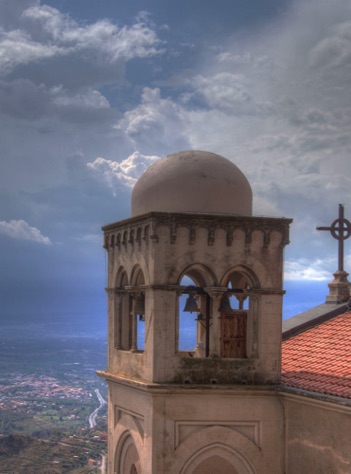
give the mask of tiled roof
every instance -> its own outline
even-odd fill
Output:
[[[287,386],[351,399],[351,311],[344,313],[292,337],[283,341],[282,350],[282,384]]]

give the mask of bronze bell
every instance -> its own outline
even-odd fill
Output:
[[[183,311],[192,313],[193,312],[199,312],[200,310],[197,303],[196,298],[194,294],[189,294],[189,295],[186,301],[185,306]]]
[[[221,300],[219,308],[219,312],[224,313],[232,310],[230,303],[229,296],[228,298],[228,293],[224,293]]]

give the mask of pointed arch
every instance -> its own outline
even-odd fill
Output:
[[[133,268],[131,274],[131,285],[134,289],[132,295],[132,303],[131,326],[132,336],[131,349],[137,351],[144,350],[145,346],[145,291],[140,290],[137,288],[145,285],[145,278],[144,273],[140,265],[136,264]]]
[[[246,437],[237,431],[223,426],[216,425],[204,428],[185,439],[176,450],[172,473],[170,474],[191,474],[202,465],[206,465],[206,462],[215,456],[226,461],[233,469],[227,474],[255,474],[259,472],[258,467],[262,458],[262,452],[259,447]]]
[[[114,473],[123,474],[131,474],[133,466],[137,473],[141,473],[140,461],[140,457],[143,447],[143,429],[139,420],[132,416],[127,414],[123,414],[117,424],[115,429],[114,438],[118,440],[116,446],[114,456]]]
[[[244,265],[239,265],[228,270],[221,280],[222,286],[228,287],[232,311],[227,311],[222,313],[220,319],[220,349],[221,357],[228,358],[238,358],[257,357],[258,343],[258,338],[257,299],[254,303],[250,294],[250,289],[257,289],[261,288],[260,280],[257,276],[251,269]]]
[[[240,288],[242,289],[253,288],[257,289],[262,287],[258,277],[251,269],[244,265],[241,265],[230,268],[222,277],[221,280],[221,286],[228,286],[229,283],[232,283],[233,288]]]
[[[206,322],[204,325],[203,315],[210,315],[210,300],[209,295],[204,291],[204,287],[215,286],[217,281],[214,273],[208,266],[198,263],[194,263],[185,268],[178,278],[178,284],[184,286],[193,286],[198,287],[196,298],[196,302],[198,307],[197,316],[192,318],[191,325],[189,319],[189,310],[182,310],[186,302],[186,294],[180,294],[178,300],[177,323],[176,327],[177,341],[176,340],[177,347],[180,352],[184,351],[197,357],[208,357],[209,349],[209,328],[206,328]],[[190,282],[184,284],[182,280],[188,278]],[[188,292],[187,297],[192,298]]]
[[[181,273],[178,278],[177,284],[179,284],[184,276],[189,276],[196,284],[196,286],[204,287],[209,286],[217,286],[217,281],[214,272],[207,266],[203,264],[199,263],[194,263],[194,264],[187,266]]]
[[[114,329],[114,347],[118,349],[129,349],[131,345],[130,326],[130,297],[125,288],[129,283],[127,272],[124,266],[120,266],[117,271],[115,278],[115,287],[119,292],[114,296],[113,313],[113,321],[111,325]]]
[[[126,431],[123,436],[116,451],[114,472],[121,474],[139,473],[141,471],[137,469],[139,468],[140,462],[139,454],[133,439],[130,433]]]
[[[145,278],[144,273],[140,265],[138,264],[136,264],[133,268],[131,274],[131,285],[133,286],[137,286],[144,285],[145,283]]]
[[[122,266],[120,266],[117,271],[115,279],[115,288],[122,288],[128,285],[128,278],[127,273],[124,267]]]

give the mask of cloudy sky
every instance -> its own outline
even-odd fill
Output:
[[[129,216],[131,188],[145,168],[159,157],[185,149],[203,149],[223,155],[240,167],[253,186],[255,215],[292,217],[291,242],[286,251],[286,287],[288,291],[286,314],[290,315],[311,301],[310,288],[321,288],[322,302],[327,292],[327,284],[337,267],[337,243],[329,234],[315,232],[316,225],[329,225],[337,216],[339,202],[345,204],[346,217],[351,218],[351,5],[348,0],[180,0],[174,2],[151,0],[120,2],[109,0],[0,0],[0,247],[0,303],[2,318],[50,318],[71,317],[104,318],[105,257],[101,245],[100,226]],[[351,270],[350,242],[346,241],[346,270]]]

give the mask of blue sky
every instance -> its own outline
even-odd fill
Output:
[[[346,217],[351,217],[351,6],[347,0],[258,0],[179,1],[152,0],[121,2],[113,0],[0,0],[0,246],[0,305],[3,318],[53,318],[68,317],[104,318],[105,260],[100,229],[103,225],[129,216],[131,188],[140,174],[159,157],[185,149],[203,149],[223,155],[233,161],[247,176],[254,191],[254,214],[292,217],[291,243],[286,250],[286,288],[291,291],[287,298],[287,315],[324,301],[328,283],[337,267],[337,244],[328,234],[315,232],[316,225],[329,225],[337,216],[339,202],[345,204]],[[350,246],[346,241],[346,271],[351,269]]]

